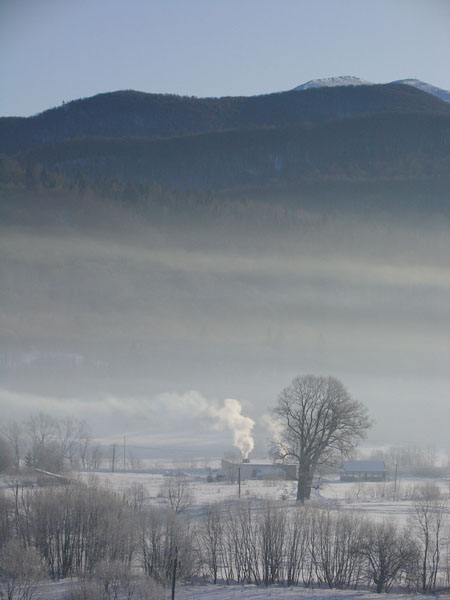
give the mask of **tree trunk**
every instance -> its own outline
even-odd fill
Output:
[[[309,466],[301,465],[300,463],[299,468],[298,478],[297,497],[297,502],[305,503],[305,501],[310,499],[312,483],[313,475],[312,471]]]

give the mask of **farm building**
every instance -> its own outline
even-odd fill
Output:
[[[387,475],[387,469],[383,461],[367,461],[358,460],[354,461],[343,461],[343,467],[340,473],[340,480],[348,482],[355,481],[367,481],[365,482],[374,481],[374,482],[381,481],[386,481]]]
[[[34,468],[35,474],[36,472],[37,485],[42,487],[47,486],[57,486],[66,485],[70,484],[70,479],[59,474],[54,473],[43,470],[38,468]]]
[[[296,479],[297,473],[297,468],[295,464],[253,463],[247,460],[237,463],[223,459],[221,463],[221,469],[226,480],[231,481],[237,481],[240,471],[240,477],[242,481],[250,479]]]

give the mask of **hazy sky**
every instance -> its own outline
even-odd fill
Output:
[[[255,420],[256,453],[265,453],[268,434],[263,417],[294,376],[308,373],[332,375],[342,380],[353,396],[363,402],[376,422],[368,437],[371,444],[419,444],[447,448],[450,413],[448,369],[449,354],[448,333],[449,318],[448,223],[438,216],[341,215],[337,217],[308,213],[288,214],[280,226],[249,226],[241,209],[235,219],[206,227],[192,221],[186,229],[158,229],[142,223],[142,231],[130,220],[128,233],[64,231],[0,229],[2,284],[0,288],[0,368],[5,365],[0,378],[0,413],[21,418],[40,408],[56,415],[70,414],[89,419],[96,435],[119,442],[125,433],[131,443],[185,451],[200,455],[218,455],[233,442],[229,429],[215,430],[210,411],[199,406],[205,401],[216,414],[226,398],[236,398],[242,403],[243,414]],[[191,392],[204,399],[193,405]],[[247,210],[257,216],[255,206]]]
[[[240,398],[246,415],[254,418],[258,449],[265,448],[266,431],[260,420],[294,376],[307,373],[330,374],[340,378],[354,396],[365,403],[376,422],[370,442],[448,445],[450,405],[448,398],[449,323],[448,220],[403,215],[396,222],[390,216],[309,214],[301,211],[297,218],[274,216],[275,229],[264,232],[257,226],[231,238],[229,232],[187,229],[180,234],[149,227],[139,236],[134,214],[127,236],[62,229],[54,234],[44,229],[4,227],[0,232],[0,368],[4,368],[0,383],[0,413],[21,417],[38,408],[93,417],[102,436],[129,435],[155,445],[201,447],[203,452],[232,444],[229,431],[211,429],[210,412],[219,411],[225,398]],[[120,89],[208,96],[259,94],[290,89],[312,78],[353,75],[378,83],[412,76],[450,90],[450,0],[0,0],[0,115],[30,115],[72,99]],[[208,411],[192,410],[190,391],[210,403]]]
[[[450,90],[450,1],[443,0],[222,0],[0,0],[0,79],[3,85],[0,100],[0,115],[28,116],[70,100],[102,92],[124,89],[203,96],[248,95],[286,90],[313,78],[343,75],[355,75],[377,83],[413,77]]]

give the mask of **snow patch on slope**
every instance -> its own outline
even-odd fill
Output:
[[[435,96],[447,102],[450,102],[450,91],[437,87],[417,79],[403,79],[394,81],[391,83],[409,85],[430,94]]]
[[[355,76],[340,76],[336,77],[324,78],[311,80],[296,87],[290,91],[301,91],[314,88],[330,87],[349,86],[374,85],[373,83]],[[439,98],[444,101],[450,103],[450,91],[440,88],[414,78],[408,78],[390,82],[390,83],[408,85],[418,89]]]
[[[352,86],[363,85],[372,85],[371,82],[364,80],[354,76],[337,76],[339,77],[324,78],[311,80],[294,88],[293,91],[299,91],[307,89],[326,87]]]

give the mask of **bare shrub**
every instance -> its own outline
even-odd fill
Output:
[[[433,592],[439,584],[439,576],[442,558],[443,543],[449,528],[446,499],[441,496],[439,488],[435,483],[429,482],[418,489],[417,497],[414,503],[414,512],[410,524],[411,529],[415,534],[420,552],[420,588],[425,593]]]
[[[67,594],[67,600],[104,600],[103,591],[99,586],[92,582],[81,582],[77,584],[72,586],[71,586]]]
[[[137,548],[138,516],[123,500],[120,496],[104,489],[98,489],[80,485],[72,485],[62,488],[38,490],[33,494],[27,517],[28,528],[32,531],[34,544],[45,559],[52,579],[60,579],[74,574],[83,575],[92,572],[98,562],[104,560],[109,561],[118,560],[124,563],[130,563]]]
[[[362,554],[367,558],[369,578],[376,586],[377,593],[388,592],[395,581],[399,582],[402,576],[415,561],[417,554],[417,550],[412,538],[407,530],[399,530],[391,520],[380,523],[367,523],[365,539],[361,549]]]
[[[200,527],[200,532],[202,544],[202,551],[203,561],[207,568],[207,574],[212,577],[214,585],[217,583],[220,566],[223,552],[224,532],[223,514],[224,508],[222,504],[217,503],[206,507],[205,514]]]
[[[285,571],[284,578],[288,586],[297,585],[301,580],[307,586],[311,583],[312,573],[312,565],[310,548],[311,540],[311,513],[312,511],[310,507],[299,507],[287,515],[286,536],[284,541]]]
[[[135,483],[125,490],[124,495],[125,500],[130,507],[135,511],[140,512],[143,510],[145,502],[145,496],[146,494],[144,485],[141,483]]]
[[[197,533],[188,519],[171,511],[167,512],[153,508],[141,514],[141,529],[140,533],[142,566],[146,574],[154,579],[160,584],[165,585],[172,579],[174,561],[177,561],[177,580],[184,581],[190,580],[200,572],[201,562]]]
[[[101,570],[100,576],[89,581],[80,582],[70,588],[67,596],[67,600],[112,600],[116,598],[127,598],[127,600],[164,600],[166,596],[164,588],[149,577],[140,575],[136,575],[129,579],[120,577],[120,574],[112,573],[111,580],[109,577],[110,569],[107,567]]]
[[[0,597],[9,600],[30,600],[33,596],[35,584],[40,580],[44,578],[44,572],[41,559],[38,553],[33,548],[24,548],[17,540],[13,539],[7,542],[0,550]]]
[[[286,532],[286,515],[284,510],[273,502],[267,501],[264,505],[258,524],[258,539],[259,561],[261,565],[263,583],[266,587],[270,584],[276,584],[282,580],[283,570],[284,543]]]
[[[342,589],[356,587],[362,579],[364,565],[362,556],[360,551],[364,534],[364,519],[359,515],[326,510],[316,509],[313,514],[314,539],[310,550],[313,554],[313,561],[316,566],[316,574],[319,580],[324,582],[331,588],[338,588]]]

